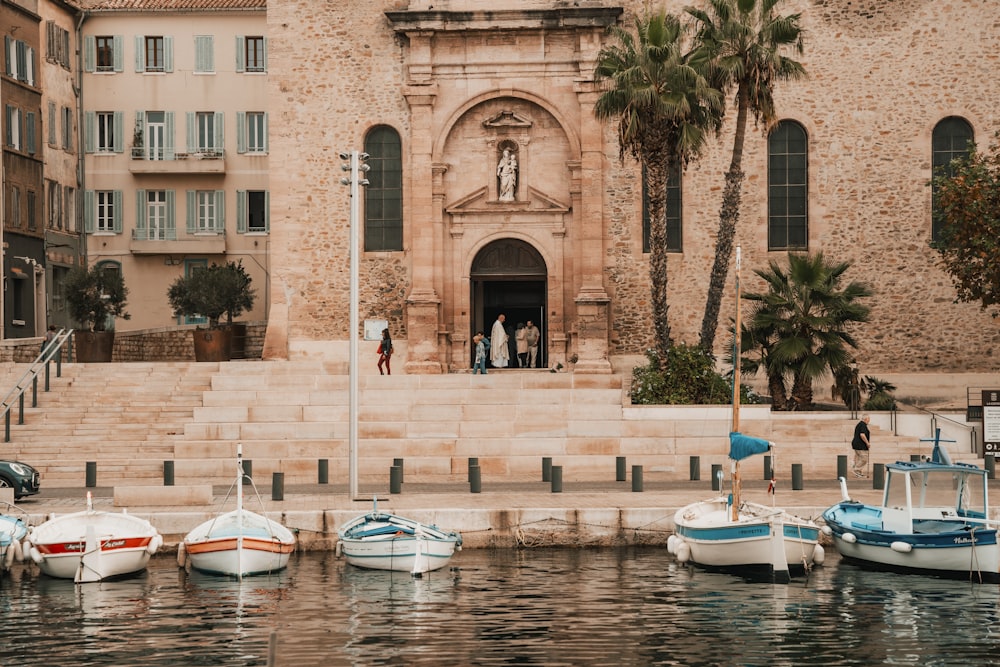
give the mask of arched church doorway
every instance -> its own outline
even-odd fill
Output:
[[[474,333],[481,330],[488,335],[499,314],[505,314],[505,327],[510,338],[510,359],[517,360],[514,333],[518,323],[534,322],[541,334],[535,367],[547,368],[547,328],[546,315],[547,273],[544,261],[539,252],[528,243],[515,239],[501,239],[486,246],[475,257],[470,270],[472,311],[470,339]],[[475,357],[473,353],[469,361],[470,368]]]

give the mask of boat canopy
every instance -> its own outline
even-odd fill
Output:
[[[740,461],[751,456],[764,453],[770,451],[771,447],[771,443],[763,439],[745,435],[738,432],[730,432],[730,449],[729,458],[736,461]]]

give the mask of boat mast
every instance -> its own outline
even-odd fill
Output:
[[[242,456],[242,444],[239,442],[237,450],[238,475],[237,490],[237,514],[236,516],[238,525],[237,544],[237,578],[242,580],[243,568],[243,510],[243,490],[244,470]]]
[[[741,246],[737,245],[736,249],[735,270],[736,303],[733,354],[732,425],[731,432],[739,432],[740,387],[741,383],[740,369],[741,361],[741,288],[740,280],[741,264]],[[731,509],[731,521],[738,521],[738,509],[740,504],[741,482],[739,471],[739,462],[734,460],[731,465],[731,486],[733,497],[733,501]]]

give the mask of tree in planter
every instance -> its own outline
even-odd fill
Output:
[[[121,272],[96,265],[87,270],[81,267],[74,268],[69,273],[64,284],[65,297],[69,307],[71,317],[87,331],[106,331],[115,318],[130,319],[130,314],[126,312],[128,290],[125,286]]]
[[[210,328],[218,328],[220,319],[225,313],[228,324],[232,323],[233,318],[252,308],[255,300],[255,291],[251,286],[252,280],[240,262],[230,262],[222,265],[213,264],[203,269],[194,271],[190,275],[177,278],[168,289],[168,300],[176,316],[194,317],[201,316],[208,318]]]

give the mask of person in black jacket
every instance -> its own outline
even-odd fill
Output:
[[[387,374],[391,375],[391,371],[390,364],[393,347],[389,329],[385,328],[382,332],[382,338],[379,345],[378,350],[379,355],[378,366],[380,374]]]
[[[868,426],[871,417],[867,414],[863,414],[861,419],[855,427],[854,436],[852,440],[852,447],[854,451],[853,472],[854,476],[860,478],[867,477],[867,468],[869,459],[870,441],[870,431]]]

